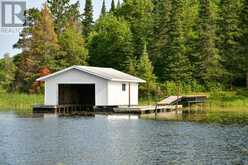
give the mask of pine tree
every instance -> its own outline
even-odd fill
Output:
[[[241,47],[241,57],[238,59],[240,60],[239,64],[241,64],[240,67],[243,71],[246,76],[246,85],[248,89],[248,62],[247,64],[248,58],[248,46],[247,48],[248,42],[248,1],[246,0],[243,3],[243,5],[240,16],[240,22],[241,20],[240,26],[242,30],[241,35],[240,41]]]
[[[126,68],[127,72],[128,73],[132,75],[137,76],[137,60],[134,58],[129,58],[128,60],[127,69]]]
[[[115,2],[116,1],[112,0],[111,5],[110,12],[115,12],[115,8],[116,10],[115,6]]]
[[[161,60],[163,60],[161,67],[160,65],[161,73],[161,80],[163,81],[167,80],[168,81],[172,80],[173,81],[187,81],[191,79],[191,68],[188,57],[186,56],[185,52],[185,48],[183,35],[182,18],[182,10],[183,4],[182,0],[174,0],[171,5],[172,7],[171,13],[170,15],[170,19],[168,23],[168,40],[167,44],[163,45],[164,47],[162,48],[161,55]]]
[[[41,11],[41,15],[37,22],[38,23],[35,23],[32,29],[31,49],[32,57],[34,60],[37,66],[37,72],[40,68],[45,67],[49,67],[47,68],[52,69],[56,66],[53,66],[54,62],[54,57],[56,54],[59,48],[57,35],[54,30],[54,25],[53,21],[52,16],[46,4],[43,9]]]
[[[140,89],[141,95],[150,94],[154,94],[154,93],[156,89],[156,78],[153,72],[153,67],[151,61],[150,61],[146,46],[145,44],[143,52],[140,58],[137,68],[137,76],[138,76],[143,79],[146,80],[146,84],[142,84],[140,85]]]
[[[195,78],[196,78],[201,81],[207,83],[212,81],[213,82],[217,81],[220,77],[222,73],[222,68],[220,64],[220,57],[218,53],[218,49],[216,47],[216,29],[215,22],[213,16],[213,9],[211,8],[211,4],[210,0],[200,0],[199,15],[199,23],[198,32],[199,30],[198,52],[196,55],[197,60],[196,58],[195,65],[196,67],[194,73]]]
[[[138,59],[140,55],[141,55],[143,50],[143,46],[149,39],[151,35],[152,29],[152,25],[153,17],[152,19],[153,4],[151,0],[124,0],[121,6],[121,7],[116,13],[117,16],[123,17],[130,23],[132,32],[134,34],[133,37],[133,43],[135,50],[134,54]]]
[[[121,8],[121,5],[120,0],[118,0],[116,8],[117,10]]]
[[[83,22],[82,20],[83,28],[83,34],[85,37],[89,37],[88,36],[92,29],[93,25],[93,11],[92,0],[86,0],[85,7],[83,15]]]
[[[101,11],[101,16],[104,16],[106,13],[106,9],[105,0],[103,0]]]
[[[219,47],[221,58],[222,63],[227,74],[226,78],[232,89],[232,84],[234,80],[241,76],[237,73],[240,73],[240,69],[237,64],[238,62],[239,64],[239,59],[238,57],[240,53],[238,40],[240,36],[239,21],[239,16],[240,2],[239,0],[235,1],[231,0],[222,0],[220,4],[220,19],[218,23],[219,27],[218,32],[220,37],[219,42]]]
[[[30,49],[31,42],[31,38],[29,36],[33,35],[32,34],[32,29],[34,24],[36,23],[40,16],[40,12],[39,10],[35,8],[32,8],[25,11],[25,13],[26,21],[25,19],[24,27],[22,31],[19,36],[19,40],[13,46],[13,48],[17,48],[23,50],[21,51],[26,51]]]
[[[168,43],[169,36],[168,35],[168,26],[170,18],[171,12],[171,0],[161,0],[159,1],[155,0],[154,3],[153,17],[154,21],[153,26],[152,36],[150,44],[150,50],[149,50],[151,57],[151,59],[154,65],[154,70],[156,74],[158,77],[162,77],[162,69],[164,62],[163,63],[164,60],[162,55],[164,54],[164,49]]]

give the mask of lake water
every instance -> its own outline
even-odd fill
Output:
[[[36,118],[22,118],[17,116],[13,113],[0,113],[0,165],[89,165],[93,164],[106,165],[131,165],[160,164],[164,165],[168,164],[175,165],[248,165],[248,125],[244,124],[240,125],[235,124],[231,125],[212,124],[200,123],[144,120],[133,118],[129,120],[125,118],[113,118],[105,116],[97,116],[94,118],[86,118],[82,117],[74,118],[59,118],[51,116]]]

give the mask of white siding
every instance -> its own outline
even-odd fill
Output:
[[[58,84],[95,84],[95,93],[96,105],[99,106],[108,105],[107,95],[108,90],[107,89],[108,81],[103,79],[75,69],[73,69],[56,76],[50,78],[46,80],[45,85],[45,105],[57,105],[58,103]]]
[[[108,84],[108,105],[116,106],[119,105],[129,105],[129,83],[127,82],[115,82],[109,81]],[[138,83],[130,83],[130,99],[131,105],[138,105]],[[126,84],[126,91],[122,91],[122,84]]]
[[[138,105],[139,103],[138,96],[139,98],[138,89],[138,83],[131,83],[131,105]]]

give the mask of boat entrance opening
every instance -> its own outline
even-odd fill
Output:
[[[95,106],[95,85],[93,84],[59,84],[59,105],[80,105]]]

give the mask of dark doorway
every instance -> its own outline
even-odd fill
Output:
[[[59,105],[72,105],[70,104],[77,105],[90,105],[94,106],[95,104],[95,85],[93,84],[59,84]]]

